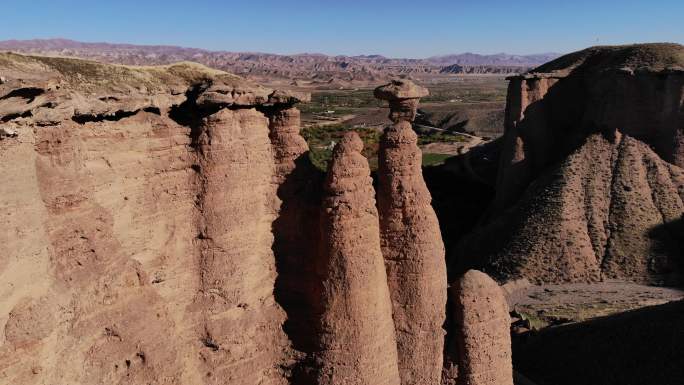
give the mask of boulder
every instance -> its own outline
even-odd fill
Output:
[[[388,84],[376,88],[374,92],[374,96],[379,99],[388,101],[390,106],[390,120],[396,123],[401,120],[413,121],[416,116],[419,98],[429,95],[428,89],[417,85],[411,81],[406,79],[397,79]]]

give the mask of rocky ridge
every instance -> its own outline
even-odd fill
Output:
[[[341,55],[333,56],[318,54],[275,55],[277,54],[227,52],[168,46],[141,46],[128,44],[86,43],[63,39],[25,40],[24,41],[10,40],[0,42],[0,50],[32,54],[71,57],[77,57],[104,62],[131,65],[164,65],[184,61],[191,61],[230,72],[258,81],[281,80],[314,85],[368,83],[377,83],[400,75],[417,76],[446,74],[488,73],[502,74],[521,73],[558,56],[554,54],[520,56],[512,55],[481,55],[469,54],[441,56],[424,59],[394,59],[376,55],[348,56]]]
[[[684,47],[674,44],[650,44],[618,47],[596,47],[562,57],[527,74],[510,78],[505,131],[496,186],[496,196],[484,223],[461,243],[452,260],[464,272],[469,266],[483,269],[502,280],[524,276],[535,282],[593,282],[608,279],[620,279],[644,283],[675,284],[682,282],[684,263],[681,259],[681,218],[684,211],[683,149]]]

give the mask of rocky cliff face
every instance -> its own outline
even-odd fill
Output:
[[[197,142],[199,154],[199,226],[196,243],[200,253],[198,294],[193,305],[197,308],[204,346],[202,369],[212,377],[204,383],[238,383],[250,384],[262,381],[285,383],[272,364],[284,361],[288,340],[280,327],[286,316],[274,300],[273,291],[276,273],[271,225],[276,216],[273,210],[276,192],[271,180],[275,172],[273,155],[270,144],[267,117],[254,109],[222,110],[204,119]]]
[[[506,117],[506,138],[509,142],[498,187],[500,191],[499,204],[505,205],[520,196],[520,187],[515,186],[515,179],[519,179],[523,189],[546,166],[566,155],[591,132],[616,129],[649,145],[662,159],[679,167],[684,166],[684,143],[682,135],[684,112],[681,107],[684,96],[684,47],[673,44],[654,44],[620,47],[604,47],[592,48],[562,57],[523,75],[510,78]]]
[[[284,174],[282,165],[288,151],[276,140],[272,146],[268,124],[277,132],[284,113],[298,98],[255,86],[233,76],[189,63],[153,69],[109,66],[77,60],[3,55],[0,112],[6,134],[0,141],[4,182],[2,186],[3,249],[0,265],[3,299],[0,304],[1,344],[0,382],[29,384],[50,381],[66,383],[287,383],[287,368],[297,356],[281,326],[287,315],[273,297],[276,274],[272,225],[281,210],[276,190]]]
[[[495,197],[487,222],[462,243],[455,258],[463,271],[469,266],[478,266],[502,279],[523,275],[537,282],[592,281],[615,278],[649,283],[670,284],[681,282],[684,270],[678,221],[684,212],[682,181],[684,113],[684,47],[672,43],[630,46],[592,48],[562,57],[525,75],[511,78],[506,115],[506,128]]]

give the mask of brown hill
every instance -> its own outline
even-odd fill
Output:
[[[680,219],[684,210],[684,135],[682,131],[684,124],[684,47],[672,43],[616,47],[596,47],[562,57],[527,74],[510,79],[505,128],[495,198],[488,217],[456,250],[453,261],[461,271],[472,266],[480,267],[501,279],[523,276],[537,282],[592,281],[615,278],[658,284],[682,282],[683,270]]]

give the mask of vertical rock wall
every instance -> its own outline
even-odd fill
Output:
[[[275,287],[275,298],[288,315],[283,328],[291,341],[294,348],[304,354],[292,368],[292,383],[301,384],[311,383],[315,376],[311,356],[318,345],[316,329],[316,314],[320,312],[318,303],[320,288],[320,282],[314,268],[318,253],[320,205],[320,188],[322,181],[322,173],[315,168],[308,157],[308,145],[300,133],[300,111],[289,103],[266,109],[269,120],[270,139],[275,159],[275,183],[277,191],[276,210],[278,215],[272,225],[274,236],[274,250],[278,275]]]
[[[223,109],[205,119],[203,130],[198,142],[201,180],[200,197],[200,218],[197,243],[200,249],[200,287],[196,302],[202,315],[203,327],[197,330],[197,337],[204,345],[199,354],[205,367],[207,383],[252,384],[278,384],[286,382],[284,376],[278,372],[278,364],[283,362],[288,343],[281,327],[286,315],[275,301],[273,295],[276,273],[272,245],[273,238],[271,225],[275,217],[272,207],[276,195],[272,181],[275,171],[273,155],[269,138],[268,119],[254,109],[227,110]]]

